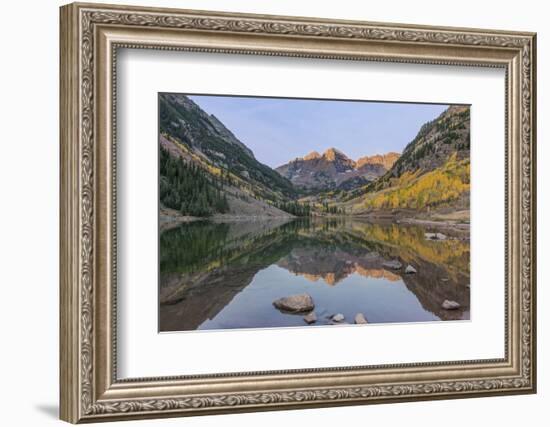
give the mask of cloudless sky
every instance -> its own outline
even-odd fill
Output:
[[[383,154],[391,151],[400,152],[416,135],[422,124],[435,118],[449,106],[440,104],[419,104],[296,99],[222,96],[202,96],[188,96],[208,113],[213,114],[241,141],[252,150],[259,161],[271,167],[277,167],[297,157],[302,157],[313,151],[323,152],[330,147],[335,147],[354,160],[366,155]]]

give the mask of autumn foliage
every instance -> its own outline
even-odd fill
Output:
[[[470,189],[470,164],[469,159],[459,161],[454,153],[441,168],[422,174],[418,171],[414,172],[406,172],[398,178],[394,179],[389,188],[375,193],[368,194],[364,201],[364,206],[368,209],[395,209],[399,208],[420,210],[440,205],[457,200],[463,195],[468,193]]]

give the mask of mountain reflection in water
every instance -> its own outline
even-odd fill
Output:
[[[302,315],[282,313],[272,305],[273,301],[284,296],[306,293],[312,296],[318,321],[314,325],[328,325],[330,315],[341,312],[350,323],[357,313],[363,313],[370,323],[405,322],[470,319],[469,269],[470,255],[468,237],[449,234],[449,239],[438,241],[425,239],[425,232],[434,231],[414,225],[372,223],[348,218],[334,219],[309,219],[254,221],[226,223],[203,221],[187,223],[163,232],[160,237],[160,331],[171,331],[296,326],[306,326]],[[459,310],[445,310],[440,307],[445,299],[460,303]],[[382,265],[389,260],[399,260],[404,266],[398,270],[392,270]],[[417,274],[404,274],[406,265],[411,265],[417,270]]]

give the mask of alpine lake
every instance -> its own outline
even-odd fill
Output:
[[[468,231],[447,231],[439,238],[432,238],[434,229],[429,227],[391,222],[372,222],[351,217],[252,220],[231,222],[199,221],[183,223],[160,233],[159,332],[242,328],[311,327],[353,323],[357,314],[362,314],[369,324],[400,322],[420,322],[466,320],[470,319],[470,244]],[[309,324],[303,319],[307,312],[293,313],[276,308],[273,301],[297,294],[307,294],[313,299],[316,321]],[[457,303],[458,308],[447,309],[442,306],[445,300]],[[338,323],[332,319],[335,314],[343,314],[344,319]]]

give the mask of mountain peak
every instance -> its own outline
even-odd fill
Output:
[[[303,157],[303,160],[309,160],[318,159],[322,156],[316,151],[313,151]]]
[[[391,168],[397,159],[399,158],[400,154],[395,152],[390,152],[381,155],[377,154],[370,156],[365,156],[358,159],[356,163],[357,167],[360,167],[369,164],[381,164],[387,169]]]
[[[294,160],[287,163],[276,168],[277,172],[297,186],[307,188],[327,189],[332,188],[352,189],[363,185],[383,175],[388,170],[384,165],[384,160],[389,155],[379,156],[378,163],[369,158],[369,164],[360,165],[339,150],[334,147],[330,147],[320,154],[316,151],[310,153],[303,157],[299,157]],[[389,153],[396,156],[390,163],[392,164],[399,155],[395,153]]]
[[[333,147],[332,147],[328,149],[323,153],[323,157],[328,160],[333,161],[338,157],[346,159],[348,159],[346,155],[344,153]]]

